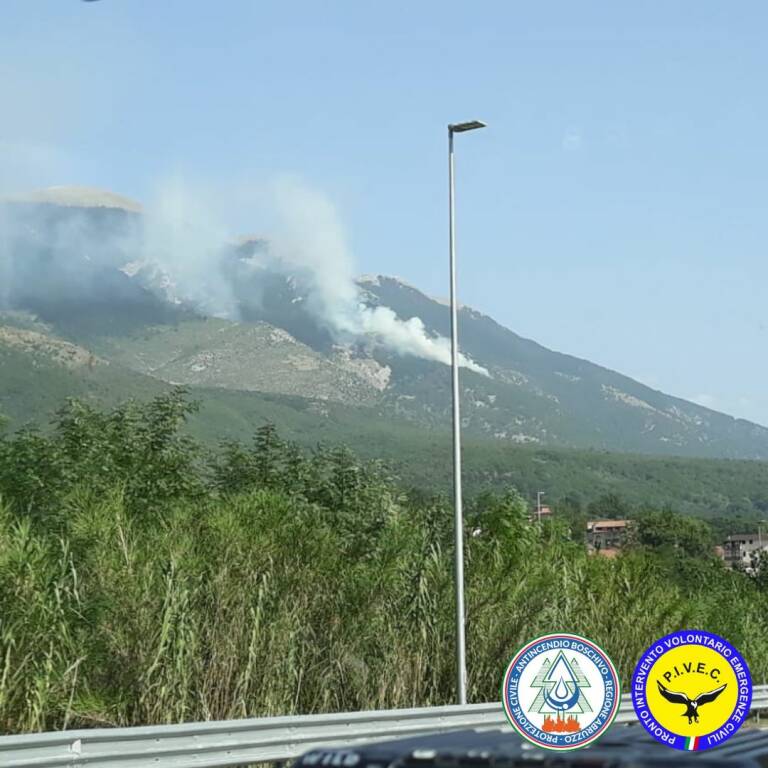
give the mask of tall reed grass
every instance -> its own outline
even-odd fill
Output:
[[[23,433],[0,442],[0,731],[7,733],[88,726],[144,724],[282,714],[420,706],[454,701],[454,634],[451,508],[446,499],[406,496],[378,465],[361,464],[345,449],[321,449],[308,456],[281,441],[272,427],[260,430],[252,446],[227,445],[211,462],[179,430],[189,408],[176,392],[144,406],[129,403],[106,414],[76,403],[61,412],[52,434]],[[466,559],[469,692],[471,701],[495,700],[507,659],[529,638],[552,630],[588,635],[610,653],[626,681],[640,653],[658,636],[683,626],[721,633],[742,650],[758,683],[768,672],[768,595],[758,580],[727,571],[711,557],[691,554],[699,529],[688,525],[688,539],[678,538],[668,514],[656,519],[649,540],[674,543],[669,551],[637,545],[615,560],[589,557],[563,523],[529,524],[524,501],[512,491],[502,497],[486,496],[469,505]]]
[[[138,521],[127,512],[119,488],[104,496],[75,492],[67,499],[65,527],[49,531],[0,508],[0,728],[5,733],[78,726],[121,725],[438,704],[452,701],[454,676],[452,564],[448,543],[425,516],[391,504],[375,536],[367,535],[364,548],[327,510],[272,489],[213,499],[174,503],[160,516]],[[612,561],[591,558],[556,527],[528,525],[517,504],[507,505],[478,537],[468,537],[467,576],[469,690],[472,701],[495,700],[506,660],[526,639],[547,631],[572,630],[590,636],[611,654],[626,680],[642,649],[660,634],[688,625],[720,632],[742,649],[760,681],[768,668],[768,614],[765,596],[741,575],[728,573],[714,563],[702,563],[698,583],[681,586],[652,555],[639,550]]]

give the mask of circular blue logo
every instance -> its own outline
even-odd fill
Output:
[[[631,692],[633,704],[638,719],[648,733],[661,743],[678,750],[697,751],[714,748],[725,742],[737,732],[749,714],[752,695],[752,686],[749,668],[740,653],[725,638],[700,630],[681,630],[660,638],[644,652],[634,671]]]
[[[577,749],[592,743],[604,733],[617,714],[620,700],[620,683],[615,667],[606,653],[590,640],[571,634],[551,634],[534,639],[516,653],[508,665],[502,684],[502,699],[505,713],[510,723],[521,736],[539,747],[561,751]]]

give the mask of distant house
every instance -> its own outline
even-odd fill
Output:
[[[589,552],[609,557],[615,557],[619,551],[626,543],[629,532],[631,528],[632,520],[598,520],[587,522],[587,530],[586,534],[587,546]]]
[[[529,519],[532,523],[540,519],[542,520],[549,519],[553,516],[553,512],[550,507],[546,506],[542,506],[540,512],[538,509],[534,509],[531,514]]]
[[[752,571],[753,561],[760,551],[768,551],[768,541],[757,533],[731,534],[723,544],[723,560],[728,567],[743,567],[748,571]]]

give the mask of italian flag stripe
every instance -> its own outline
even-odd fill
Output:
[[[697,736],[693,737],[689,737],[685,739],[685,749],[689,751],[694,751],[698,749],[700,737]]]

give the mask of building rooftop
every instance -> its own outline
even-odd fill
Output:
[[[587,530],[592,530],[596,528],[609,529],[617,529],[626,528],[631,521],[626,520],[599,520],[595,521],[587,521]]]

